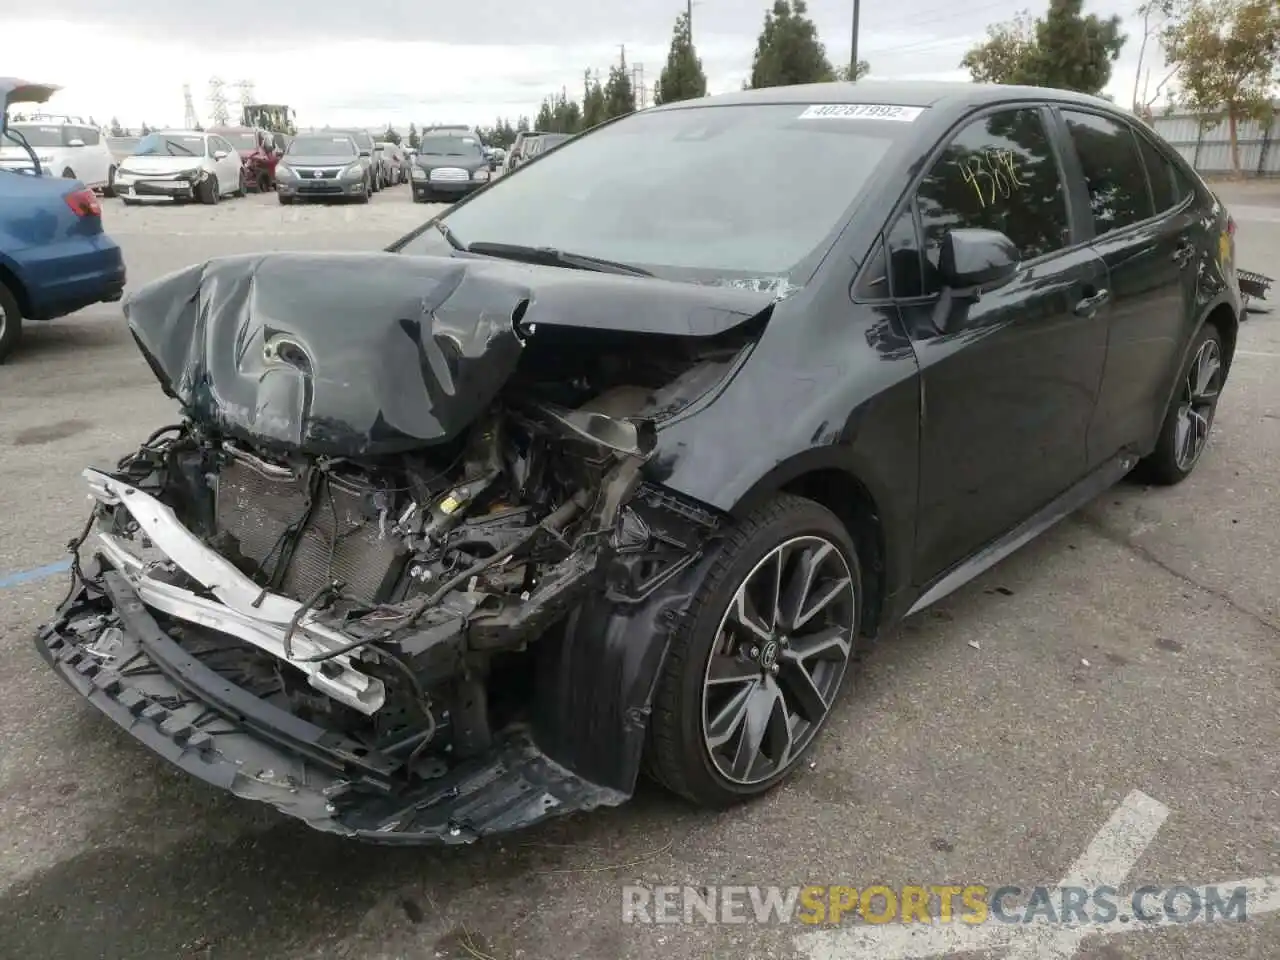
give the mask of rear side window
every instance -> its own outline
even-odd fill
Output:
[[[1062,114],[1079,158],[1086,183],[1096,234],[1100,236],[1152,217],[1155,213],[1136,136],[1126,124],[1095,114],[1064,110]]]
[[[927,263],[924,294],[938,291],[935,275],[943,239],[949,229],[978,228],[1000,231],[1013,241],[1025,261],[1062,249],[1070,240],[1066,195],[1057,161],[1039,111],[1033,107],[995,112],[974,120],[958,133],[924,179],[916,192]]]
[[[1186,197],[1186,191],[1182,184],[1175,165],[1148,138],[1140,133],[1135,133],[1150,184],[1156,212],[1162,212],[1179,204]]]

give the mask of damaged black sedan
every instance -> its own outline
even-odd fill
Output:
[[[800,766],[850,673],[858,643],[972,578],[1138,466],[1155,483],[1183,480],[1202,456],[1232,354],[1241,310],[1232,221],[1201,179],[1163,142],[1103,101],[1043,89],[860,82],[746,92],[648,110],[605,125],[474,194],[381,253],[271,253],[219,258],[159,279],[126,300],[126,320],[142,354],[182,416],[110,467],[84,471],[95,505],[74,551],[72,592],[36,640],[41,654],[72,687],[142,743],[197,777],[336,833],[385,842],[463,842],[629,798],[641,769],[691,801],[716,807],[764,793]]]

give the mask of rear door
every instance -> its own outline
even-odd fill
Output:
[[[1109,327],[1108,353],[1098,404],[1089,433],[1089,461],[1099,464],[1125,448],[1143,452],[1152,442],[1164,413],[1169,385],[1196,310],[1198,221],[1193,189],[1150,136],[1130,122],[1103,112],[1072,107],[1059,110],[1063,128],[1073,148],[1067,164],[1078,169],[1095,238],[1092,247],[1108,265],[1113,301]]]
[[[922,384],[920,491],[915,564],[917,583],[924,584],[1019,524],[1085,475],[1087,431],[1102,373],[1106,343],[1106,266],[1076,235],[1058,147],[1050,135],[1052,115],[1035,104],[988,109],[961,127],[925,174],[912,203],[887,234],[895,298],[920,363]],[[1012,281],[971,304],[954,306],[943,329],[938,311],[952,300],[940,297],[939,256],[944,235],[953,227],[1001,230],[1017,245],[1023,263]]]

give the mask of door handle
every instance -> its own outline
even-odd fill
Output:
[[[1111,295],[1109,289],[1101,289],[1095,293],[1080,300],[1074,308],[1074,313],[1079,316],[1086,317],[1094,315],[1100,307],[1109,301]]]
[[[1180,266],[1185,267],[1190,261],[1194,255],[1195,251],[1193,244],[1183,242],[1177,247],[1171,257],[1172,260]]]

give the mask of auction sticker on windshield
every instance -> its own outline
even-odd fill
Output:
[[[867,119],[912,122],[923,113],[924,108],[920,107],[874,104],[820,104],[807,107],[799,118],[804,119]]]

